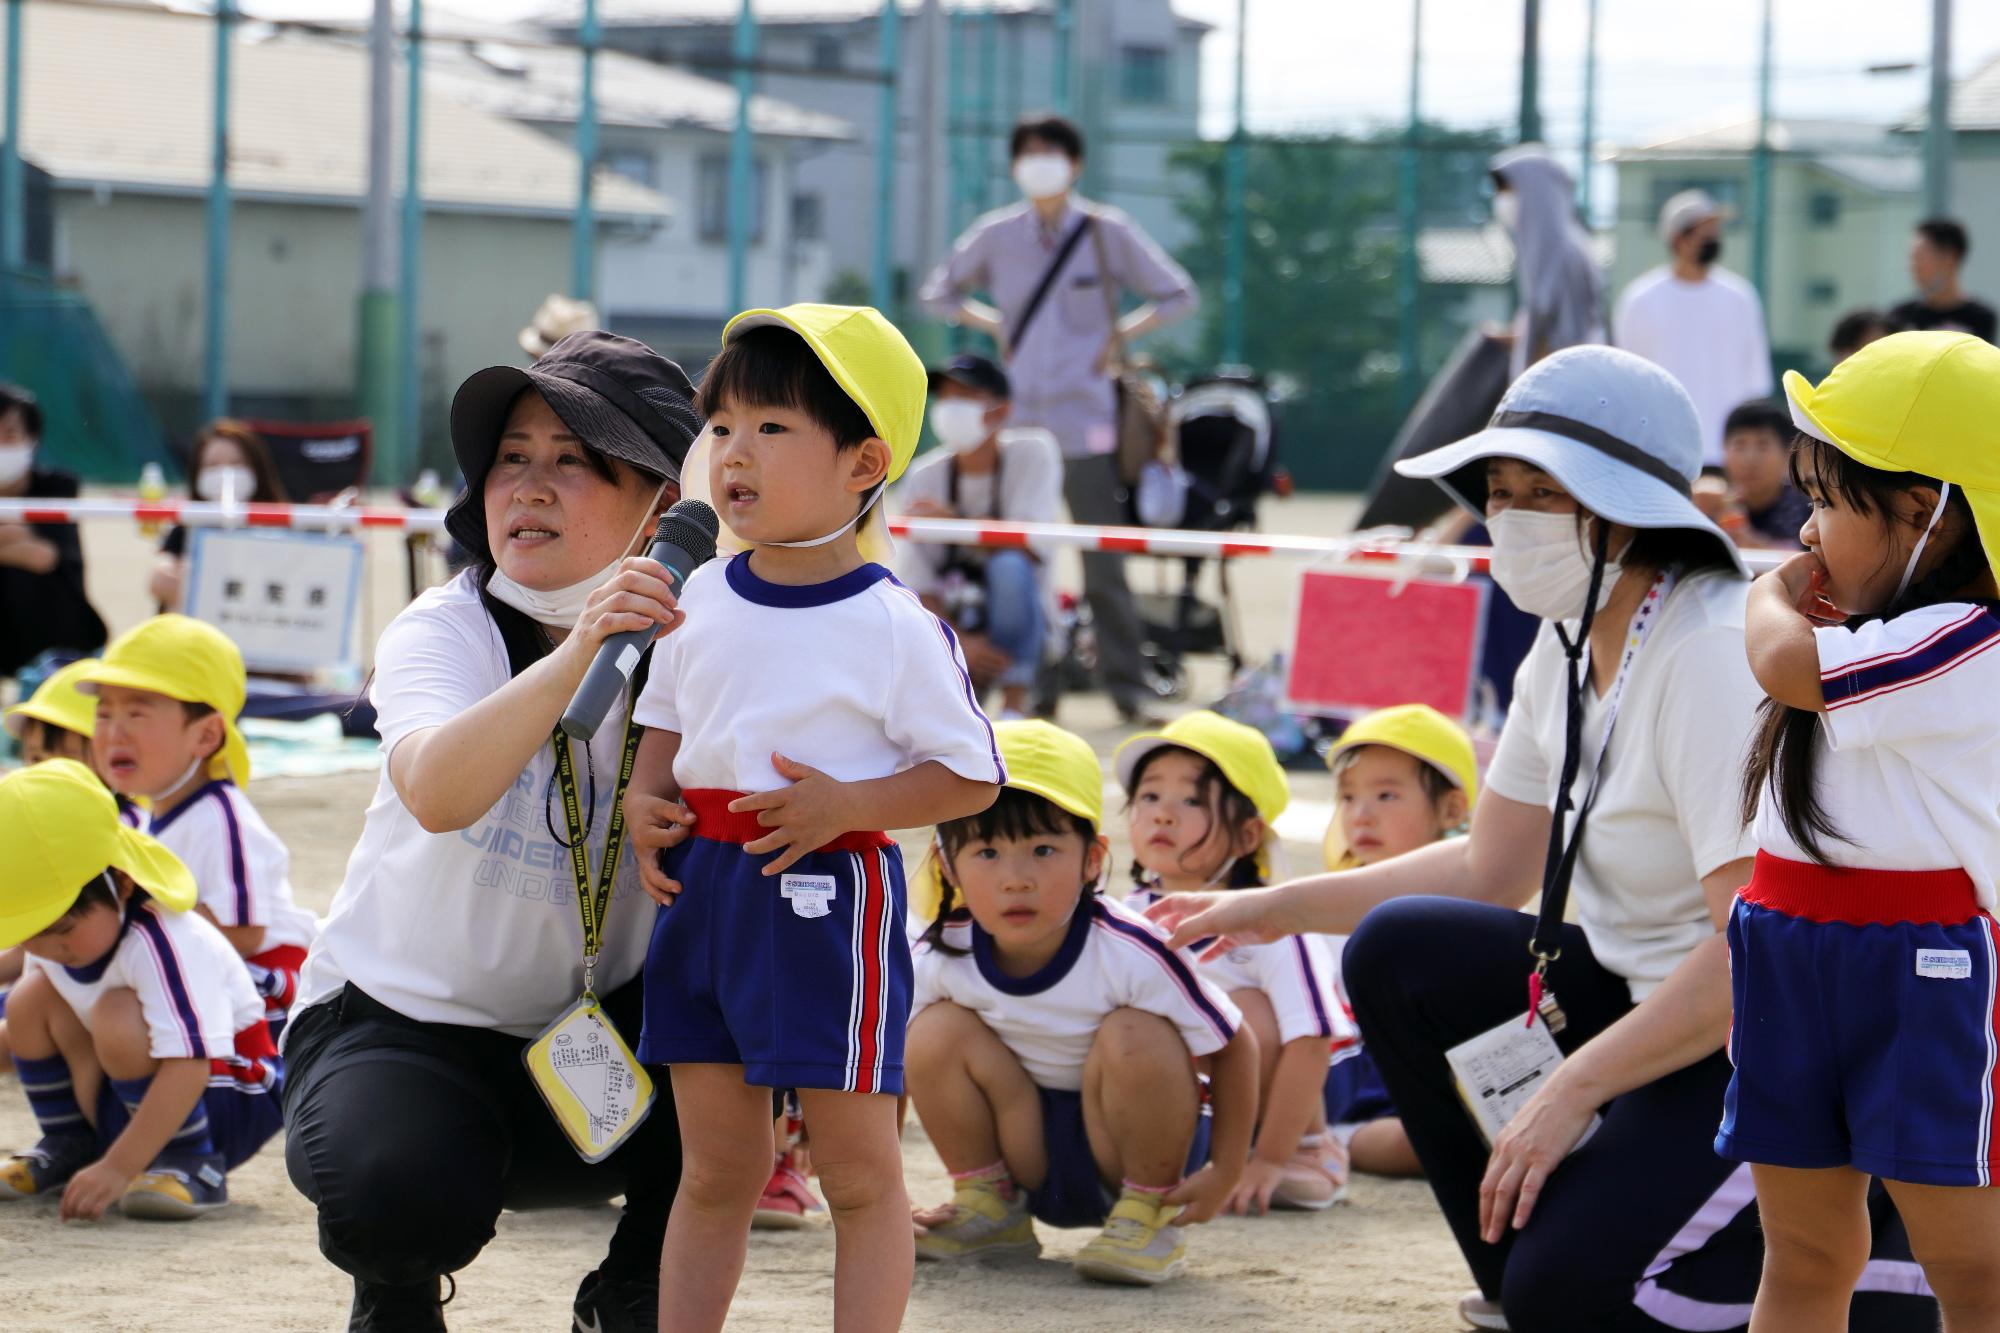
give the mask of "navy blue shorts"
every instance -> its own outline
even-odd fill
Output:
[[[1752,881],[1741,890],[1728,924],[1734,1015],[1728,1051],[1734,1067],[1715,1150],[1726,1159],[1795,1168],[1848,1167],[1890,1180],[1945,1186],[1992,1185],[2000,1157],[1996,1133],[1996,957],[2000,957],[2000,926],[1978,907],[1970,878],[1962,871],[1831,870],[1759,854]]]
[[[666,871],[683,886],[679,897],[657,915],[644,972],[645,1017],[637,1054],[647,1064],[739,1064],[750,1085],[895,1094],[903,1091],[904,1040],[913,989],[912,962],[904,925],[907,898],[899,849],[882,833],[856,833],[804,857],[778,877],[760,873],[776,854],[750,855],[741,845],[767,833],[752,816],[730,815],[725,807],[738,794],[690,791],[683,800],[697,815],[697,834],[664,854]]]
[[[1081,1092],[1038,1087],[1048,1172],[1041,1186],[1028,1194],[1033,1217],[1053,1227],[1102,1226],[1119,1194],[1102,1180],[1088,1141]],[[1204,1095],[1184,1175],[1192,1174],[1208,1161],[1212,1123],[1211,1109]]]
[[[1372,1059],[1364,1047],[1336,1060],[1329,1068],[1323,1088],[1323,1103],[1328,1126],[1356,1125],[1396,1115],[1396,1109]]]
[[[283,1065],[280,1056],[263,1056],[253,1076],[239,1069],[234,1076],[221,1072],[219,1064],[203,1097],[214,1150],[222,1157],[225,1170],[232,1170],[251,1158],[283,1128]],[[107,1078],[100,1087],[95,1131],[101,1150],[108,1150],[130,1121],[130,1115]]]

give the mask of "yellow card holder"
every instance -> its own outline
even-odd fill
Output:
[[[656,1100],[655,1084],[596,1000],[585,997],[542,1031],[522,1055],[533,1083],[566,1136],[584,1161],[594,1163],[612,1154],[648,1116]]]

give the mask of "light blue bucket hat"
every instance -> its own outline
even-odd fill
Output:
[[[1528,369],[1505,393],[1486,430],[1394,465],[1399,475],[1433,480],[1461,505],[1483,521],[1487,494],[1485,463],[1494,458],[1516,459],[1547,472],[1587,511],[1621,525],[1649,529],[1683,528],[1711,535],[1741,573],[1749,574],[1736,545],[1692,501],[1692,483],[1701,470],[1702,440],[1697,412],[1685,390],[1669,373],[1641,357],[1608,345],[1581,345],[1556,352]]]

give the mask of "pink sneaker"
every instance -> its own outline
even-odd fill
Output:
[[[789,1230],[802,1227],[808,1215],[823,1211],[824,1206],[813,1194],[805,1177],[780,1157],[777,1162],[771,1179],[765,1188],[753,1216],[752,1229],[771,1230]]]
[[[1348,1160],[1345,1150],[1333,1138],[1309,1133],[1303,1138],[1284,1169],[1281,1183],[1273,1193],[1271,1202],[1274,1208],[1321,1211],[1344,1199],[1347,1191]]]

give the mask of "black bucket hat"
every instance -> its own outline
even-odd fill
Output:
[[[478,560],[492,558],[484,519],[483,486],[513,402],[526,389],[538,392],[567,427],[589,448],[655,476],[677,482],[688,450],[702,428],[691,383],[681,367],[640,342],[598,329],[568,334],[530,367],[494,366],[476,372],[461,385],[454,398],[450,418],[453,450],[466,486],[447,511],[446,528]]]

